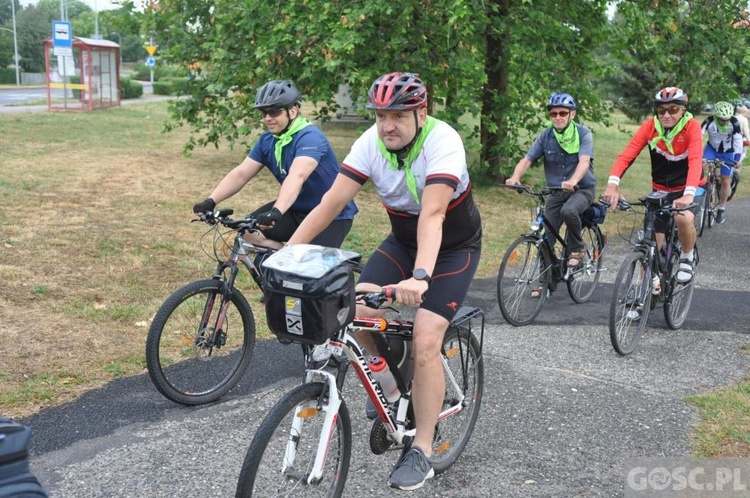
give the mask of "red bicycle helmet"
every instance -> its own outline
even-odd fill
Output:
[[[368,93],[370,101],[366,105],[366,109],[395,110],[410,110],[427,106],[427,93],[425,84],[419,79],[418,75],[411,73],[393,72],[379,77],[373,83]]]
[[[682,105],[688,105],[688,97],[679,87],[666,87],[658,91],[654,100],[654,104],[678,103]]]

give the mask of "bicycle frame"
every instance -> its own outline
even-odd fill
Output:
[[[330,353],[336,367],[336,374],[322,369],[308,369],[305,378],[305,383],[322,380],[327,386],[323,393],[328,402],[319,402],[318,408],[322,408],[325,413],[324,425],[319,439],[315,462],[306,480],[308,484],[314,483],[322,478],[326,456],[342,400],[340,395],[348,365],[352,366],[368,396],[372,401],[389,436],[397,444],[404,444],[406,438],[416,435],[416,428],[407,429],[407,419],[411,404],[410,391],[395,362],[386,349],[381,352],[396,379],[401,395],[393,411],[379,384],[374,378],[361,348],[354,335],[357,331],[368,331],[385,342],[384,334],[401,336],[405,341],[411,340],[413,332],[413,323],[379,318],[355,318],[352,324],[342,329],[337,338],[328,341],[323,345]],[[459,386],[447,364],[445,357],[441,357],[446,378],[446,383],[450,383],[459,395],[452,405],[440,413],[437,420],[440,421],[463,410],[465,397],[462,393],[465,386]],[[285,453],[284,470],[292,463],[296,453],[296,443],[291,435]],[[298,407],[290,434],[300,431],[304,423],[304,414],[300,414]],[[467,368],[463,346],[459,343],[463,371]],[[482,312],[482,331],[484,328],[484,317]],[[466,315],[470,318],[477,314]]]

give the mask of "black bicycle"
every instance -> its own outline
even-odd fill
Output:
[[[671,329],[681,329],[688,314],[694,292],[695,278],[686,283],[676,281],[681,248],[673,213],[692,209],[696,204],[683,208],[674,208],[666,199],[668,193],[654,192],[631,204],[621,200],[618,208],[625,211],[637,206],[644,206],[643,228],[637,232],[634,251],[627,255],[621,265],[614,284],[614,291],[610,307],[609,325],[611,342],[616,352],[622,355],[628,355],[635,349],[646,327],[650,313],[656,308],[657,304],[662,304],[666,321]],[[661,249],[657,249],[654,224],[658,214],[669,214],[664,243]],[[697,244],[694,250],[694,265],[699,264]]]
[[[212,252],[205,251],[219,263],[212,278],[189,283],[172,294],[160,307],[150,327],[146,347],[146,358],[149,375],[159,392],[172,401],[186,405],[199,405],[217,400],[235,386],[246,371],[252,358],[256,333],[254,315],[247,300],[235,285],[240,268],[244,266],[259,288],[263,288],[261,274],[254,262],[254,256],[270,250],[245,242],[244,234],[256,231],[257,220],[250,216],[240,219],[232,219],[233,209],[222,209],[192,221],[203,221],[211,226],[201,240],[210,240]]]
[[[576,303],[584,303],[592,296],[600,277],[605,238],[597,222],[588,214],[583,217],[582,237],[584,241],[583,258],[576,267],[568,266],[569,251],[564,239],[550,224],[544,214],[545,199],[550,193],[562,191],[562,188],[546,187],[537,191],[521,185],[503,185],[530,195],[535,199],[535,216],[530,225],[531,231],[512,242],[502,260],[497,279],[497,298],[503,317],[514,326],[527,325],[535,319],[550,294],[555,291],[559,282],[565,282],[571,297]],[[560,244],[558,249],[554,248],[556,240]]]
[[[697,223],[698,237],[702,236],[706,227],[710,228],[713,226],[716,216],[716,211],[719,204],[721,183],[720,168],[724,165],[724,161],[718,158],[710,161],[704,160],[703,162],[705,175],[707,180],[704,189],[704,198],[701,204],[701,214]]]

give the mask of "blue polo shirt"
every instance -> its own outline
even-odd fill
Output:
[[[277,140],[270,131],[263,132],[248,155],[252,159],[266,166],[281,185],[289,173],[290,167],[294,159],[299,156],[310,157],[319,163],[307,179],[291,209],[303,215],[307,215],[311,211],[320,203],[322,197],[332,185],[339,171],[339,164],[333,150],[323,132],[314,125],[310,125],[294,134],[291,142],[283,148],[281,160],[286,172],[282,173],[276,161],[274,148]],[[353,219],[358,210],[354,202],[350,201],[336,220]]]

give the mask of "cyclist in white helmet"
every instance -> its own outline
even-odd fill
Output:
[[[721,188],[719,194],[719,204],[717,208],[716,222],[722,224],[725,220],[726,205],[731,189],[731,182],[734,167],[739,166],[743,150],[743,137],[740,123],[734,115],[734,106],[728,102],[721,101],[714,104],[714,115],[705,119],[701,126],[703,135],[708,135],[708,141],[703,152],[703,160],[709,161],[717,158],[723,160],[724,164],[721,168]]]

